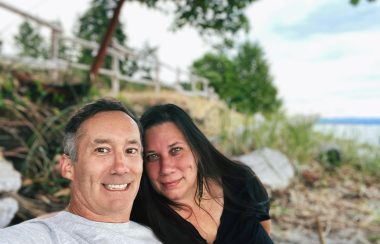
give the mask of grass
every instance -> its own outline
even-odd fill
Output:
[[[299,116],[290,118],[281,113],[274,114],[264,117],[259,115],[249,116],[238,113],[219,100],[209,100],[198,97],[188,97],[165,88],[158,94],[151,88],[143,89],[139,86],[127,86],[118,94],[117,98],[129,106],[139,117],[147,107],[160,103],[175,103],[189,112],[198,126],[222,152],[229,156],[234,156],[247,153],[259,148],[268,147],[281,151],[298,167],[315,163],[325,145],[334,145],[338,147],[342,156],[339,163],[331,163],[328,157],[319,163],[328,171],[344,166],[350,166],[360,173],[380,176],[380,152],[379,147],[358,143],[357,141],[337,138],[331,134],[323,134],[313,129],[318,118]],[[44,104],[42,99],[33,100],[27,96],[15,95],[16,88],[12,78],[6,71],[0,77],[0,114],[5,117],[1,120],[25,121],[26,125],[13,140],[18,142],[23,147],[27,149],[21,164],[24,177],[31,180],[33,184],[25,185],[21,193],[31,197],[42,192],[53,194],[66,187],[68,183],[60,178],[54,170],[55,157],[62,152],[61,145],[63,125],[67,122],[68,115],[76,106],[65,109],[54,108],[51,104]],[[104,82],[92,89],[88,96],[82,99],[82,102],[100,97],[112,95]],[[290,209],[278,208],[278,214],[284,214],[289,213]],[[68,77],[76,74],[67,74]],[[13,127],[10,131],[18,129]],[[48,110],[44,110],[47,106]]]

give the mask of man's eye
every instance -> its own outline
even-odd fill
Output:
[[[110,149],[103,147],[99,147],[95,149],[95,152],[100,153],[107,153],[111,150]]]
[[[146,156],[145,154],[145,159],[147,162],[151,162],[156,161],[160,158],[159,157],[157,154],[147,154]]]
[[[134,154],[138,153],[138,149],[134,148],[129,148],[126,150],[127,154]]]

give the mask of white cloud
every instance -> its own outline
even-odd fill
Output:
[[[355,29],[338,32],[324,32],[317,28],[314,34],[312,28],[316,26],[310,25],[310,29],[304,27],[312,13],[315,19],[309,24],[316,23],[323,25],[344,25],[344,23],[326,23],[322,17],[319,19],[317,8],[321,6],[326,7],[336,7],[337,1],[318,1],[318,6],[315,1],[301,1],[297,0],[283,1],[279,6],[278,1],[267,0],[253,4],[249,13],[254,23],[252,36],[261,43],[271,64],[271,69],[275,77],[275,83],[284,100],[288,113],[316,113],[326,116],[380,116],[377,107],[380,106],[380,91],[380,72],[378,68],[380,61],[380,51],[377,47],[380,40],[380,22],[377,29],[373,29],[373,22],[370,29]],[[340,5],[340,9],[351,10],[348,1]],[[290,37],[287,33],[293,33]]]

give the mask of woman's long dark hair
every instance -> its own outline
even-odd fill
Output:
[[[195,157],[197,164],[197,194],[201,196],[204,182],[208,190],[207,181],[203,182],[203,179],[211,179],[219,184],[223,189],[224,200],[228,200],[236,205],[238,209],[248,209],[253,207],[234,198],[232,190],[227,182],[223,182],[222,178],[227,175],[229,178],[242,179],[246,179],[247,175],[255,177],[253,171],[247,166],[229,159],[217,150],[193,122],[190,116],[183,110],[179,107],[173,104],[165,104],[151,107],[142,115],[140,121],[144,131],[152,127],[167,122],[173,122],[183,134],[187,141]],[[131,219],[135,221],[146,225],[150,227],[162,242],[170,244],[178,243],[183,244],[205,243],[192,225],[173,210],[173,207],[184,207],[179,204],[172,201],[161,195],[155,191],[149,181],[144,166],[144,169],[139,192],[136,198],[132,212]]]

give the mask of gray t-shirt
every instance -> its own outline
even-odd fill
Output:
[[[0,230],[0,244],[7,244],[81,244],[86,243],[111,244],[130,244],[161,243],[149,228],[132,221],[125,223],[108,223],[92,221],[65,211],[61,211],[55,216],[43,219],[34,219],[9,227]]]

